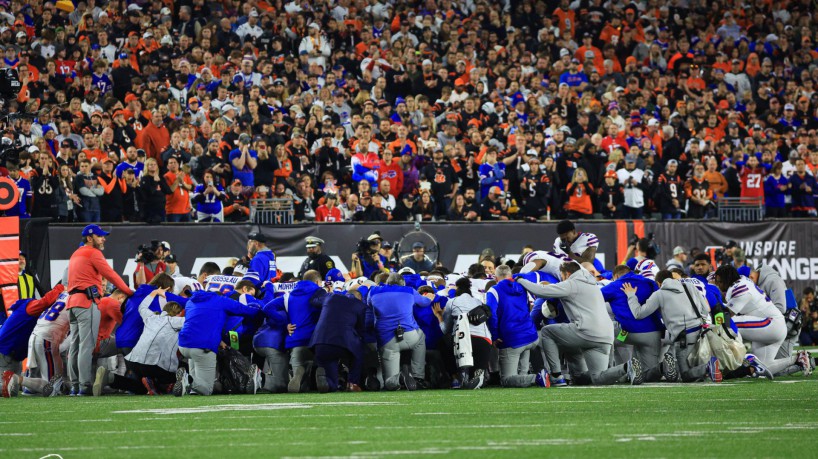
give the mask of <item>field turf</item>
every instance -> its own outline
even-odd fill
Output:
[[[98,398],[60,398],[22,397],[0,400],[0,458],[39,458],[55,453],[64,458],[139,458],[382,457],[455,456],[464,457],[697,457],[818,457],[815,440],[818,429],[818,378],[797,376],[772,382],[750,379],[719,384],[672,384],[594,388],[506,389],[494,388],[475,391],[445,391],[190,397],[109,396]]]

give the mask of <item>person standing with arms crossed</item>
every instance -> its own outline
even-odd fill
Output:
[[[93,361],[93,352],[96,345],[100,321],[98,302],[101,297],[101,281],[103,277],[114,284],[117,289],[130,296],[134,293],[113,269],[109,266],[102,253],[108,232],[93,224],[85,227],[82,232],[83,245],[74,252],[69,260],[68,275],[68,288],[69,296],[66,307],[69,311],[70,335],[71,339],[69,354],[69,375],[72,382],[71,394],[81,396],[91,395],[94,380]]]

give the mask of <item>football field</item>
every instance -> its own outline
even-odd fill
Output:
[[[818,379],[797,376],[772,382],[748,379],[720,384],[670,384],[597,388],[589,387],[421,391],[402,392],[190,397],[109,396],[98,398],[57,398],[21,397],[0,400],[0,458],[40,458],[53,453],[64,458],[147,458],[358,457],[547,457],[818,457]]]

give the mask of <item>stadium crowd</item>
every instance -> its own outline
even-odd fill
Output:
[[[4,0],[0,2],[3,88],[7,112],[5,136],[18,146],[5,146],[5,169],[21,190],[21,203],[5,214],[87,222],[247,221],[252,198],[291,200],[296,221],[485,220],[564,218],[709,218],[723,198],[762,199],[767,217],[816,217],[818,158],[818,71],[813,2],[653,0],[647,2],[427,0],[226,1]]]
[[[689,262],[678,254],[661,270],[647,238],[636,241],[624,263],[607,272],[595,257],[599,242],[594,234],[579,231],[570,220],[560,221],[553,245],[537,250],[528,246],[518,260],[498,260],[489,249],[464,273],[453,273],[439,264],[418,272],[407,266],[390,269],[377,232],[367,239],[378,254],[379,265],[366,276],[343,272],[317,261],[324,241],[311,236],[304,241],[312,253],[298,274],[280,272],[266,234],[251,232],[241,262],[223,269],[213,262],[204,263],[196,279],[174,273],[175,258],[168,252],[168,269],[153,273],[133,290],[109,267],[103,254],[108,233],[92,223],[82,230],[82,244],[71,257],[62,282],[40,298],[21,299],[12,305],[0,325],[0,367],[3,398],[21,394],[98,396],[110,393],[196,395],[220,393],[279,393],[437,389],[476,389],[493,385],[512,387],[698,382],[748,377],[771,379],[796,373],[810,376],[814,363],[807,350],[794,350],[797,343],[812,344],[818,316],[813,292],[806,292],[800,308],[777,271],[768,266],[735,265],[736,247],[726,249],[717,268],[706,253],[697,255]]]

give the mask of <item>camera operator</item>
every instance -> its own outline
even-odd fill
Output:
[[[154,240],[149,243],[139,246],[136,258],[137,266],[134,273],[134,284],[135,288],[150,282],[156,274],[165,272],[166,266],[163,260],[165,256],[165,249],[158,240]]]
[[[376,232],[365,239],[361,239],[358,243],[356,252],[352,254],[352,260],[350,273],[354,277],[362,276],[370,279],[374,272],[389,272],[385,267],[387,262],[386,258],[380,254],[381,245],[383,240],[379,233]]]

